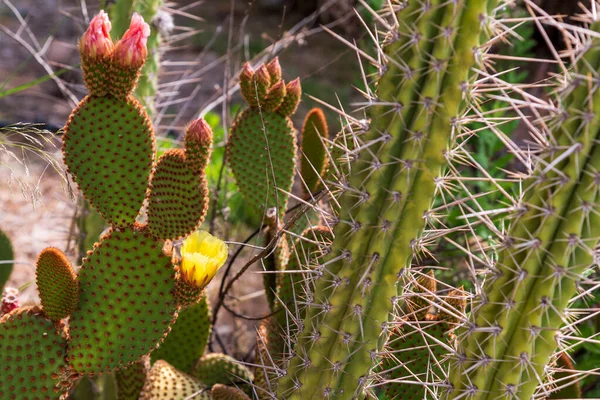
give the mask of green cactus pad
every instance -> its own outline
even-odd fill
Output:
[[[70,375],[65,359],[67,342],[63,335],[63,327],[46,318],[39,307],[28,307],[14,310],[0,319],[0,381],[0,398],[5,399],[25,400],[42,399],[58,399],[67,392],[71,384]]]
[[[439,342],[447,343],[447,326],[444,322],[434,321],[407,321],[393,330],[387,343],[386,356],[382,366],[387,373],[386,395],[389,400],[419,400],[431,397],[431,392],[426,389],[427,383],[431,384],[443,380],[443,373],[439,366],[447,351]],[[415,383],[401,383],[400,381],[411,381]],[[432,384],[430,390],[434,389]]]
[[[144,357],[134,363],[124,368],[115,371],[114,375],[117,387],[117,400],[138,400],[150,369],[150,361],[148,357]]]
[[[159,360],[153,366],[146,380],[139,400],[185,400],[189,399],[200,400],[210,400],[211,398],[209,389],[205,388],[198,380],[189,375],[178,370],[163,360]]]
[[[236,388],[220,384],[216,384],[211,388],[211,393],[213,400],[250,400],[250,398],[242,391]]]
[[[237,385],[252,382],[253,378],[252,374],[247,368],[231,357],[224,354],[217,353],[213,353],[204,356],[199,360],[194,370],[192,375],[196,377],[207,386],[211,386],[218,383],[229,385]]]
[[[14,259],[14,254],[11,242],[7,235],[0,229],[0,262],[10,261]],[[0,292],[8,280],[12,272],[13,268],[13,263],[11,262],[0,264]]]
[[[153,350],[168,332],[178,312],[173,294],[174,286],[174,270],[170,258],[162,253],[162,244],[151,237],[142,226],[135,225],[132,229],[110,231],[84,260],[78,276],[80,284],[80,296],[77,310],[71,315],[70,324],[71,339],[68,356],[72,369],[79,373],[98,373],[126,366]]]
[[[203,295],[200,302],[179,312],[178,318],[168,335],[158,349],[151,354],[152,361],[160,360],[164,360],[168,362],[177,369],[186,373],[191,373],[198,359],[203,355],[207,345],[211,330],[210,317],[210,308],[206,295]]]
[[[89,202],[110,224],[121,228],[133,225],[145,198],[153,163],[155,147],[154,132],[147,114],[136,99],[130,96],[125,100],[118,100],[111,96],[100,97],[86,96],[72,113],[66,125],[63,140],[63,155],[69,171]]]
[[[304,121],[301,133],[301,148],[300,173],[304,183],[302,187],[305,192],[311,193],[317,190],[321,182],[320,177],[323,176],[328,164],[328,160],[325,148],[326,143],[325,141],[328,137],[328,128],[324,113],[320,108],[313,108],[307,115]]]
[[[160,157],[151,180],[151,193],[149,198],[148,215],[148,227],[153,236],[162,240],[169,239],[174,240],[186,236],[196,229],[204,219],[208,206],[208,188],[204,172],[192,169],[186,160],[185,153],[183,149],[169,149]]]
[[[232,129],[228,147],[228,159],[237,184],[247,201],[262,214],[271,207],[278,207],[280,217],[285,212],[288,196],[284,191],[290,193],[295,172],[297,146],[294,128],[290,119],[277,113],[262,113],[255,109],[246,109],[237,119]]]
[[[78,283],[77,278],[68,259],[59,249],[50,247],[43,250],[38,257],[36,265],[36,281],[44,314],[53,321],[58,321],[69,316],[77,308],[78,296]]]

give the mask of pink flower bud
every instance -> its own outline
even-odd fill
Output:
[[[80,53],[88,58],[93,59],[109,56],[113,50],[114,46],[109,33],[111,28],[111,24],[107,14],[102,9],[91,21],[89,27],[80,40],[79,45]]]
[[[203,118],[199,118],[189,123],[186,129],[186,139],[192,140],[205,147],[211,147],[213,139],[213,134],[211,129],[207,122]]]
[[[9,287],[4,289],[2,296],[2,300],[0,304],[0,316],[8,313],[19,307],[18,295],[19,293],[17,289]]]
[[[129,29],[124,34],[122,38],[117,43],[115,47],[115,61],[122,66],[137,69],[143,65],[147,56],[147,51],[146,44],[151,31],[149,25],[145,23],[142,16],[136,13],[134,13],[132,17]]]

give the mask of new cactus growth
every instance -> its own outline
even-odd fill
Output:
[[[301,151],[300,172],[303,182],[303,190],[309,194],[315,192],[321,183],[329,161],[326,151],[326,145],[328,138],[328,128],[324,113],[320,108],[314,108],[306,115],[301,132]]]
[[[153,366],[148,375],[140,396],[138,400],[185,400],[191,398],[202,400],[211,400],[210,389],[201,384],[198,380],[176,369],[163,360],[158,360]]]
[[[232,128],[227,151],[228,160],[239,188],[249,204],[263,215],[270,209],[276,209],[275,214],[279,220],[285,211],[295,172],[297,147],[295,130],[289,117],[294,113],[300,100],[301,90],[298,78],[286,85],[281,78],[281,69],[276,58],[268,66],[262,65],[255,71],[247,63],[240,76],[241,91],[249,107],[238,116]]]
[[[36,269],[36,281],[44,313],[47,317],[56,322],[71,315],[76,309],[78,302],[79,290],[77,278],[70,263],[65,255],[59,250],[55,248],[46,248],[38,257]]]

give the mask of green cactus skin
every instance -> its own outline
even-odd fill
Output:
[[[213,400],[250,400],[250,398],[242,391],[236,388],[220,384],[215,384],[211,390],[211,395]]]
[[[65,361],[67,341],[63,334],[64,327],[60,324],[55,323],[46,318],[39,307],[25,307],[13,311],[0,319],[0,352],[1,356],[0,381],[0,398],[6,399],[23,400],[59,399],[69,390],[71,382],[69,369]]]
[[[279,218],[283,217],[295,173],[297,148],[295,130],[289,117],[291,105],[282,113],[283,104],[272,110],[258,105],[267,101],[269,95],[280,97],[284,103],[291,94],[280,90],[271,93],[272,83],[267,68],[263,65],[254,72],[247,65],[240,78],[243,94],[250,107],[239,115],[233,125],[227,149],[228,160],[237,184],[248,203],[262,215],[272,208],[276,208]],[[299,82],[292,96],[297,99],[294,109],[299,101]],[[281,80],[274,85],[280,85]],[[287,101],[292,103],[293,99]]]
[[[186,373],[192,373],[198,359],[203,356],[211,333],[210,314],[210,309],[207,297],[204,294],[198,303],[179,312],[177,320],[173,325],[169,333],[158,349],[151,354],[152,361],[160,360],[164,360],[179,370]]]
[[[87,95],[72,113],[65,127],[65,133],[63,137],[63,148],[64,160],[70,172],[89,202],[103,217],[110,225],[122,228],[133,225],[146,196],[155,153],[155,140],[152,126],[145,110],[132,96],[124,100],[118,100],[111,96],[99,97]]]
[[[80,293],[78,306],[70,319],[70,342],[67,357],[73,370],[79,373],[95,374],[126,366],[154,350],[168,332],[177,315],[178,308],[174,294],[175,278],[171,259],[162,253],[162,243],[153,239],[141,225],[122,231],[111,230],[84,260],[78,274]]]
[[[564,313],[569,302],[577,292],[577,285],[583,274],[594,263],[593,250],[600,237],[600,218],[594,209],[599,200],[600,186],[596,171],[600,170],[600,149],[598,145],[600,116],[600,92],[589,92],[594,75],[600,67],[600,41],[590,39],[588,50],[575,65],[574,78],[566,89],[558,119],[552,124],[551,141],[554,151],[546,151],[548,159],[544,160],[528,181],[520,215],[515,219],[500,249],[494,272],[483,289],[483,298],[474,309],[462,341],[450,379],[454,387],[450,398],[458,398],[468,392],[471,399],[482,400],[510,396],[521,399],[529,399],[542,382],[531,377],[541,377],[557,344],[555,336],[564,323]],[[597,32],[600,26],[597,22],[592,28]]]
[[[0,262],[8,262],[0,264],[0,289],[3,288],[10,277],[13,269],[13,263],[8,261],[14,260],[14,254],[11,241],[5,233],[0,229]]]
[[[464,110],[463,99],[476,62],[473,49],[485,41],[483,17],[496,5],[494,1],[465,0],[461,1],[430,1],[427,7],[421,7],[421,2],[411,2],[396,15],[399,22],[398,31],[388,33],[384,50],[390,59],[379,81],[378,96],[370,110],[371,123],[360,131],[355,129],[350,140],[358,141],[351,170],[340,202],[341,211],[331,252],[323,264],[323,279],[317,279],[314,300],[308,310],[286,375],[278,385],[277,398],[301,399],[332,397],[339,399],[361,398],[370,378],[370,373],[381,346],[382,325],[387,323],[398,292],[397,275],[404,268],[409,268],[413,252],[413,243],[420,235],[436,189],[436,178],[440,176],[446,163],[445,151],[452,136],[453,122]]]
[[[53,248],[47,248],[42,251],[38,257],[36,265],[36,281],[44,314],[53,321],[57,322],[73,313],[77,306],[79,290],[77,278],[70,263],[66,257],[59,249]]]
[[[197,171],[190,168],[183,149],[169,149],[159,159],[151,181],[148,211],[148,226],[150,231],[155,237],[163,240],[168,239],[178,239],[188,235],[198,227],[204,218],[208,207],[208,188],[204,171]]]
[[[140,396],[139,400],[184,400],[188,399],[201,400],[211,400],[210,391],[195,378],[178,370],[163,360],[159,360],[153,366],[148,375]]]
[[[115,371],[114,373],[117,389],[117,400],[138,400],[144,385],[147,376],[150,370],[150,361],[148,357],[142,357],[142,358],[126,367]]]
[[[328,128],[324,113],[320,108],[312,108],[305,118],[301,133],[301,139],[300,174],[304,183],[302,187],[306,194],[314,193],[319,187],[322,177],[328,166],[328,158],[325,150],[328,137]]]
[[[197,363],[192,375],[198,379],[207,386],[211,386],[218,383],[229,385],[234,385],[239,386],[253,381],[253,375],[247,368],[231,357],[224,354],[216,353],[211,353],[200,358]]]

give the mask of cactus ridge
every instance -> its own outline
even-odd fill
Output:
[[[0,319],[0,352],[2,356],[0,372],[0,398],[23,400],[61,399],[71,386],[70,374],[68,366],[65,362],[67,341],[63,333],[64,327],[60,324],[47,319],[39,307],[25,307],[14,310]]]
[[[114,375],[117,387],[117,400],[138,400],[144,385],[147,376],[150,370],[150,362],[148,357],[143,357],[124,368],[119,369],[114,372]]]
[[[148,211],[148,227],[153,236],[160,240],[182,238],[197,229],[203,220],[208,208],[208,189],[205,174],[190,168],[185,155],[185,151],[181,149],[169,149],[159,159],[151,181]]]
[[[420,2],[409,2],[406,8],[395,14],[400,23],[388,36],[381,58],[389,61],[382,70],[377,96],[369,110],[370,121],[355,121],[347,139],[355,149],[345,157],[351,161],[348,176],[338,178],[344,185],[340,199],[341,211],[331,252],[324,261],[323,279],[316,280],[313,300],[308,309],[287,373],[278,386],[278,396],[292,399],[329,396],[342,399],[360,397],[369,384],[371,370],[382,344],[381,335],[382,324],[387,322],[397,296],[397,277],[400,269],[410,267],[414,244],[421,234],[426,222],[425,217],[436,192],[436,181],[446,163],[445,151],[452,138],[454,121],[464,112],[463,97],[473,76],[471,69],[477,64],[473,51],[485,38],[481,16],[494,7],[495,2],[468,0],[455,2],[429,1],[427,7],[421,7]],[[411,41],[415,31],[419,36]],[[433,59],[436,67],[430,67]]]
[[[211,400],[210,391],[195,378],[178,370],[163,360],[158,360],[152,367],[148,375],[140,396],[139,400],[184,400],[192,398],[196,400]]]
[[[79,291],[77,278],[69,261],[66,257],[59,249],[53,248],[46,248],[40,254],[37,260],[36,267],[36,281],[44,314],[53,321],[58,321],[71,315],[77,306]]]
[[[178,308],[174,295],[174,269],[169,258],[162,253],[162,243],[154,239],[142,225],[122,231],[111,230],[84,260],[78,276],[80,291],[78,307],[70,319],[70,343],[68,351],[68,360],[73,369],[79,373],[99,373],[127,366],[155,349],[168,332],[177,315]]]
[[[192,373],[198,359],[202,357],[204,353],[211,333],[210,314],[210,309],[207,297],[203,294],[201,300],[196,304],[179,312],[176,322],[173,324],[169,333],[161,344],[158,349],[151,353],[151,361],[164,360],[177,369],[185,373]]]
[[[576,65],[567,86],[560,112],[554,121],[546,126],[551,127],[550,138],[555,146],[554,151],[542,152],[540,163],[526,182],[526,191],[521,204],[523,212],[513,221],[500,250],[494,272],[483,288],[484,296],[471,313],[471,322],[475,328],[466,332],[459,351],[464,357],[450,378],[456,395],[469,391],[474,392],[478,400],[489,399],[510,394],[523,398],[530,398],[540,386],[547,393],[542,379],[529,379],[532,375],[542,377],[544,370],[557,346],[556,335],[566,319],[565,312],[569,302],[577,292],[578,281],[582,279],[586,270],[594,263],[593,250],[600,236],[599,217],[592,210],[591,204],[599,204],[600,183],[595,177],[600,167],[600,148],[597,144],[600,113],[596,112],[600,99],[598,91],[588,92],[592,74],[600,67],[600,41],[589,39],[581,48],[587,49]],[[493,361],[485,368],[477,367],[481,357],[488,357]],[[580,110],[590,110],[591,114],[582,114]],[[597,22],[592,28],[597,31],[600,26]]]
[[[65,126],[65,132],[63,138],[63,151],[65,164],[86,198],[108,223],[115,227],[124,228],[133,225],[146,196],[155,153],[155,140],[152,125],[144,108],[131,95],[124,100],[118,100],[111,96],[99,97],[87,95],[73,112]]]
[[[320,108],[312,108],[306,116],[301,131],[301,149],[300,174],[304,183],[303,190],[309,194],[315,192],[321,183],[321,178],[327,169],[329,160],[327,156],[325,147],[328,139],[328,128],[324,113]]]

